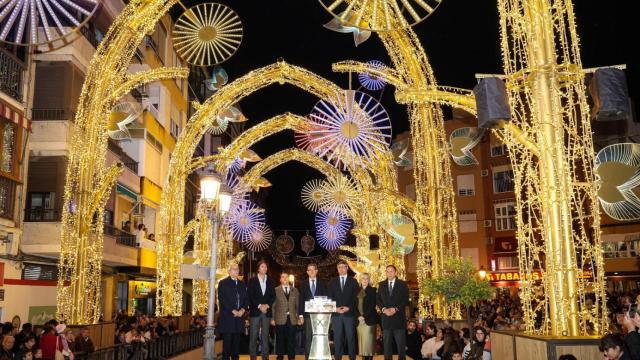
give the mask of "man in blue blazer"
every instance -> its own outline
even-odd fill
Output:
[[[331,279],[329,283],[329,297],[336,302],[336,312],[332,316],[331,321],[334,337],[335,359],[341,360],[344,352],[344,337],[346,337],[348,353],[350,360],[355,360],[356,356],[356,343],[355,339],[356,325],[355,321],[357,302],[357,294],[359,290],[359,286],[356,280],[352,277],[348,275],[348,265],[344,260],[340,260],[337,265],[338,276]]]
[[[313,263],[308,263],[306,270],[309,279],[300,282],[299,292],[300,291],[298,310],[299,308],[299,324],[304,325],[305,339],[305,359],[308,359],[312,338],[312,328],[309,313],[305,311],[305,303],[317,296],[328,296],[328,290],[323,282],[317,278],[318,270],[317,264]]]
[[[248,297],[246,285],[243,281],[238,279],[239,267],[237,264],[232,264],[228,269],[229,276],[219,282],[218,287],[219,314],[218,329],[222,337],[223,343],[223,355],[222,360],[239,360],[239,347],[241,335],[244,331],[244,317],[248,304]]]

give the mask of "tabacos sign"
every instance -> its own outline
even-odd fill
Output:
[[[490,273],[488,275],[488,279],[490,282],[509,281],[518,281],[522,280],[520,273],[516,271],[517,272],[512,272]],[[542,279],[542,275],[540,271],[535,271],[530,274],[530,280],[537,281]]]

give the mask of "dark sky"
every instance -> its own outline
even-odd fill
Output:
[[[221,2],[233,8],[241,17],[244,27],[244,37],[240,48],[234,56],[222,65],[232,80],[256,68],[270,64],[281,58],[293,64],[302,66],[346,88],[349,82],[346,75],[333,73],[330,65],[335,62],[347,59],[365,61],[376,59],[389,63],[385,50],[375,35],[356,48],[351,34],[340,34],[321,27],[331,18],[316,0],[230,0]],[[500,73],[502,67],[498,36],[498,14],[496,0],[444,0],[434,14],[414,28],[420,38],[429,58],[439,84],[471,89],[475,83],[474,73]],[[627,73],[631,94],[637,102],[639,58],[631,56],[638,44],[637,20],[631,21],[631,1],[615,0],[606,2],[580,0],[574,1],[584,67],[628,63]],[[259,196],[265,200],[268,224],[275,230],[286,229],[313,229],[313,214],[301,205],[300,190],[307,180],[321,177],[321,173],[297,163],[289,163],[265,175],[274,185]],[[276,115],[287,111],[305,116],[317,101],[314,97],[294,87],[276,85],[260,91],[240,101],[243,111],[249,120],[248,127]],[[394,103],[393,89],[388,87],[382,97],[382,102],[389,112],[394,126],[394,134],[408,130],[407,118],[403,107]],[[253,149],[263,158],[278,151],[294,145],[292,132],[285,132],[258,143]],[[182,1],[189,6],[203,1]]]

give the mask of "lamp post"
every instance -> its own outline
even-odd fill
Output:
[[[478,275],[481,280],[484,280],[486,278],[487,274],[486,269],[485,271],[484,266],[481,266],[478,272]]]
[[[211,254],[209,274],[209,290],[207,316],[207,325],[204,336],[204,360],[215,360],[215,329],[214,325],[215,303],[215,286],[217,267],[217,247],[218,227],[222,217],[229,211],[231,200],[231,194],[226,186],[222,185],[221,177],[215,171],[211,163],[204,170],[199,173],[200,179],[201,200],[207,208],[207,213],[212,225]]]

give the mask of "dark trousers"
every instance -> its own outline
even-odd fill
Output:
[[[241,333],[224,333],[221,334],[223,342],[223,351],[222,360],[239,360],[239,352]]]
[[[277,359],[279,360],[283,359],[283,356],[286,352],[289,360],[295,360],[295,342],[296,330],[295,326],[291,324],[289,316],[286,321],[285,325],[276,325],[276,347]]]
[[[331,320],[333,332],[335,355],[335,359],[339,359],[341,360],[344,353],[344,338],[346,337],[347,346],[349,358],[351,360],[355,360],[356,356],[356,349],[355,334],[356,330],[355,325],[355,317],[348,317],[341,314],[333,314]]]
[[[406,344],[406,329],[397,329],[389,330],[385,329],[383,333],[384,360],[391,360],[393,355],[393,345],[394,339],[397,348],[399,357],[397,358],[400,360],[405,360]]]
[[[271,318],[267,317],[266,314],[260,314],[259,316],[250,318],[250,339],[249,345],[250,359],[253,360],[256,358],[257,350],[257,346],[258,334],[260,331],[261,349],[262,359],[267,360],[269,353],[269,336],[270,322]]]
[[[304,319],[304,328],[305,350],[305,359],[308,359],[309,357],[310,348],[313,336],[311,321],[309,316],[305,316]]]

